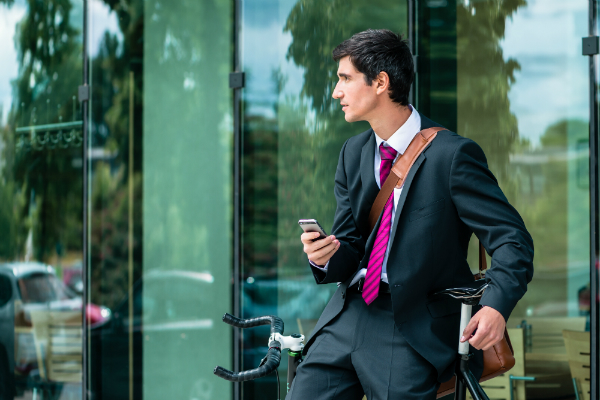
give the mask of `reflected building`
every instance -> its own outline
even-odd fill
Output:
[[[409,100],[419,112],[479,144],[510,203],[518,209],[535,241],[535,277],[507,323],[523,347],[515,355],[535,382],[516,382],[513,395],[518,399],[567,398],[575,394],[563,329],[598,335],[597,276],[589,240],[595,225],[590,197],[598,189],[589,168],[598,150],[590,147],[590,128],[597,119],[597,110],[590,115],[590,56],[583,56],[581,38],[588,36],[589,4],[584,0],[349,0],[201,0],[190,2],[155,0],[0,0],[0,264],[0,334],[0,400],[34,398],[77,399],[276,399],[276,376],[233,385],[212,375],[216,364],[235,370],[255,368],[267,350],[267,327],[238,332],[219,321],[226,311],[246,318],[277,313],[286,322],[286,332],[309,335],[336,286],[316,286],[299,243],[298,218],[316,218],[330,231],[335,210],[333,179],[341,146],[350,137],[369,128],[365,122],[346,124],[339,106],[331,97],[338,69],[330,54],[335,46],[355,33],[370,28],[387,28],[405,35],[415,56],[416,76]],[[41,327],[52,325],[81,328],[86,333],[71,343],[75,356],[70,373],[56,374],[51,362],[54,337]],[[14,274],[14,263],[43,265],[51,283],[17,284],[42,272]],[[25,295],[39,296],[33,318],[23,311]],[[467,261],[477,269],[477,240],[472,240]],[[576,387],[583,399],[591,383],[584,381]],[[233,71],[245,73],[240,83],[230,79]]]

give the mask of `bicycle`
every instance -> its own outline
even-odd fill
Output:
[[[282,350],[288,349],[287,394],[296,374],[296,369],[302,361],[302,353],[304,336],[299,334],[293,334],[289,336],[283,336],[284,324],[278,316],[265,316],[249,319],[241,319],[226,313],[223,317],[223,321],[230,325],[240,328],[249,328],[262,325],[271,325],[271,334],[269,338],[269,350],[257,368],[236,373],[219,366],[215,367],[214,374],[229,381],[238,382],[253,380],[267,375],[275,371],[277,375],[278,397],[280,384],[277,369],[280,363]],[[463,343],[459,342],[457,360],[455,372],[456,379],[455,394],[454,400],[466,400],[466,391],[469,391],[474,400],[490,400],[469,368],[469,361],[473,355],[469,353],[469,341]],[[431,298],[443,296],[448,296],[461,301],[461,316],[459,338],[470,320],[473,306],[477,305],[483,293],[488,286],[487,280],[480,279],[465,287],[447,289],[434,293]]]

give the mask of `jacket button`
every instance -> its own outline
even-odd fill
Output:
[[[344,298],[345,298],[345,293],[343,290],[341,293],[341,297]]]

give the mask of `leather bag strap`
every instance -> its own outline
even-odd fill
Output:
[[[400,155],[394,164],[389,175],[378,194],[372,206],[369,216],[369,227],[372,232],[380,216],[387,201],[395,188],[401,188],[404,183],[406,177],[418,157],[423,151],[435,138],[438,132],[446,129],[441,127],[433,127],[421,131],[415,136],[404,153]],[[483,245],[479,240],[479,278],[483,277],[483,273],[487,268],[486,252]]]
[[[482,278],[483,276],[483,272],[487,269],[486,250],[480,240],[479,242],[479,277]]]
[[[370,232],[373,230],[380,216],[387,201],[392,193],[394,188],[400,188],[404,183],[404,181],[416,159],[436,136],[438,132],[446,129],[441,127],[433,127],[421,131],[415,136],[404,153],[398,157],[392,168],[390,173],[378,194],[372,206],[369,216],[369,224]]]

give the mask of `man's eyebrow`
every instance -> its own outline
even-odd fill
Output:
[[[338,73],[337,75],[340,77],[348,78],[351,76],[345,73]]]

